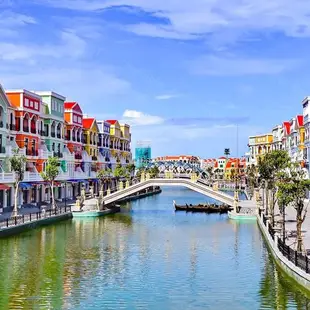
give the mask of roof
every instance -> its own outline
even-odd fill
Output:
[[[86,129],[90,129],[92,127],[95,120],[95,118],[83,118],[83,127]]]
[[[283,122],[283,127],[285,130],[285,134],[288,135],[290,134],[290,122],[286,121],[287,122]]]
[[[117,121],[118,120],[107,120],[105,121],[111,124],[111,125],[115,125]]]
[[[71,109],[78,103],[76,102],[65,102],[64,104],[64,108],[67,109]]]
[[[6,103],[8,107],[12,107],[10,102],[1,84],[0,85],[0,95]]]
[[[76,112],[80,114],[83,114],[82,110],[78,102],[64,102],[64,109],[70,110],[74,110],[74,112]]]
[[[219,157],[219,159],[226,159],[226,157],[222,156],[223,157]]]
[[[63,101],[67,100],[66,99],[65,97],[55,92],[51,91],[32,91],[35,93],[40,96],[51,96]]]
[[[298,127],[302,127],[304,124],[304,122],[303,115],[297,115],[297,121]]]

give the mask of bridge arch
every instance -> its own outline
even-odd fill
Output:
[[[201,182],[193,181],[189,179],[162,179],[158,178],[156,179],[151,179],[143,181],[139,183],[135,184],[106,196],[103,199],[104,203],[107,204],[113,203],[128,196],[132,195],[140,191],[152,186],[181,186],[186,187],[192,190],[202,194],[208,197],[216,200],[227,205],[232,206],[234,205],[234,197],[222,192],[214,190],[205,184]]]

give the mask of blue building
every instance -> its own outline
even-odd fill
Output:
[[[151,147],[149,142],[143,141],[139,141],[135,149],[135,164],[137,168],[139,168],[143,167],[143,165],[147,164],[152,158],[151,151]]]

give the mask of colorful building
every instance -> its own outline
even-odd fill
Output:
[[[258,158],[270,152],[271,152],[273,144],[273,134],[267,133],[269,134],[265,134],[254,136],[250,136],[248,145],[249,149],[249,153],[247,161],[248,164],[257,164],[258,160]]]
[[[98,143],[99,153],[99,160],[104,164],[101,168],[111,168],[110,157],[111,159],[110,144],[110,129],[111,125],[108,121],[100,120],[102,121],[97,121],[97,125],[99,130],[99,139]]]
[[[21,206],[27,204],[35,205],[50,202],[51,194],[49,185],[44,181],[39,173],[45,170],[47,159],[53,155],[60,158],[59,174],[55,183],[55,199],[61,201],[68,198],[74,198],[80,194],[82,184],[88,189],[90,184],[95,185],[99,182],[96,177],[98,170],[110,165],[111,150],[117,151],[116,157],[119,162],[125,165],[131,163],[131,155],[130,151],[131,135],[129,125],[121,125],[115,120],[114,132],[113,149],[111,149],[110,128],[111,124],[107,121],[100,121],[102,131],[94,118],[87,117],[83,118],[83,112],[78,102],[65,102],[65,97],[54,92],[46,91],[10,90],[5,92],[0,84],[0,166],[1,170],[0,179],[0,212],[4,209],[13,207],[14,199],[14,189],[15,173],[11,171],[9,158],[15,149],[21,154],[25,155],[27,159],[24,178],[19,187],[18,202]]]

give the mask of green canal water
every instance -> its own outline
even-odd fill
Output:
[[[0,240],[0,309],[152,309],[157,310],[174,309],[178,310],[191,309],[310,309],[310,302],[303,292],[277,269],[268,251],[256,223],[239,223],[228,220],[227,215],[212,215],[175,212],[172,205],[174,199],[179,203],[205,202],[206,198],[189,190],[180,188],[164,188],[162,194],[126,204],[122,213],[102,218],[74,220],[43,228],[29,231],[14,237]]]

